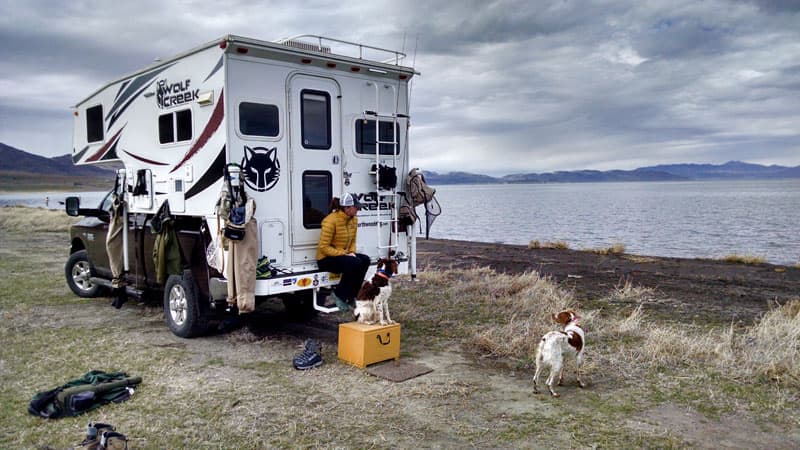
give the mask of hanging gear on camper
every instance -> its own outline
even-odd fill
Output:
[[[165,200],[151,219],[150,224],[150,232],[156,235],[153,248],[153,260],[156,271],[156,280],[159,285],[164,285],[169,277],[169,275],[181,275],[184,268],[184,261],[182,250],[176,233],[174,227],[174,221],[171,214],[168,200]]]
[[[240,313],[247,313],[255,310],[255,299],[256,267],[258,255],[258,228],[254,215],[256,207],[255,201],[245,193],[242,168],[238,164],[232,163],[225,166],[224,173],[225,182],[217,204],[217,216],[225,219],[225,226],[223,234],[227,243],[227,259],[224,265],[224,275],[227,280],[228,303],[230,307],[237,307]],[[234,168],[233,174],[230,168]]]
[[[125,184],[120,182],[120,175],[115,176],[115,185],[111,195],[111,203],[110,218],[106,240],[106,250],[113,279],[111,280],[113,300],[112,305],[118,310],[127,300],[124,259],[124,241],[123,237],[124,233],[127,204],[124,199],[124,192],[123,185]]]
[[[238,241],[243,239],[247,222],[247,207],[248,201],[253,202],[248,197],[244,188],[243,171],[241,165],[234,163],[229,163],[224,168],[224,175],[225,181],[221,195],[218,204],[218,215],[222,216],[225,221],[224,236],[230,240]],[[232,174],[230,168],[234,168],[236,172]],[[233,181],[234,175],[236,182]]]
[[[414,168],[409,173],[406,179],[404,189],[403,203],[400,208],[399,219],[401,225],[412,226],[420,218],[416,211],[416,207],[420,205],[425,205],[426,217],[426,239],[429,238],[430,229],[434,221],[441,213],[441,207],[438,201],[435,197],[435,189],[429,186],[426,182],[423,173],[418,169]],[[421,222],[420,224],[420,233],[421,231]]]
[[[83,377],[71,381],[57,388],[37,393],[32,399],[28,407],[28,412],[32,415],[50,419],[79,415],[111,402],[120,403],[130,398],[133,393],[133,387],[141,383],[141,377],[130,377],[124,372],[106,373],[97,369],[86,373]]]

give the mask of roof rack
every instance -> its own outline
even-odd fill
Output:
[[[276,43],[296,48],[353,57],[360,59],[365,59],[374,60],[386,64],[390,64],[399,65],[402,60],[406,57],[405,53],[397,51],[326,37],[318,35],[308,34],[303,34],[273,41]],[[387,59],[382,60],[369,58],[365,57],[365,50],[371,54],[384,55],[383,58],[387,55],[392,55]],[[357,55],[351,53],[357,50]],[[309,39],[315,42],[308,42]]]

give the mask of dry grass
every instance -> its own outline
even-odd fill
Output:
[[[79,219],[68,216],[63,210],[52,210],[41,208],[36,208],[21,206],[13,206],[0,208],[0,228],[8,231],[28,233],[33,232],[57,232],[68,231],[70,225]]]
[[[607,301],[621,303],[641,303],[652,300],[655,296],[655,290],[648,287],[634,285],[630,280],[626,280],[616,285],[606,298]]]
[[[0,448],[66,448],[77,443],[88,419],[110,422],[132,438],[131,448],[377,448],[422,446],[436,448],[519,448],[534,445],[550,448],[683,448],[718,446],[714,414],[734,414],[739,435],[753,431],[763,442],[752,447],[795,448],[775,430],[795,430],[800,412],[797,406],[800,298],[770,312],[751,328],[718,327],[715,331],[686,324],[664,323],[647,316],[648,300],[659,293],[622,282],[593,310],[581,305],[570,290],[532,271],[518,276],[499,274],[487,268],[420,272],[417,283],[398,276],[391,306],[393,318],[403,324],[402,358],[434,367],[433,373],[401,383],[390,383],[337,361],[335,337],[329,337],[323,349],[324,365],[304,373],[292,369],[291,358],[315,324],[274,330],[275,315],[265,311],[262,324],[254,323],[226,335],[184,340],[169,334],[158,307],[150,308],[131,302],[119,311],[108,306],[108,299],[78,299],[64,286],[62,261],[67,257],[61,233],[27,233],[24,224],[9,224],[0,214],[1,268],[8,276],[0,278],[0,433]],[[570,307],[579,309],[587,332],[586,377],[590,388],[579,393],[569,376],[560,400],[531,394],[529,378],[534,346],[545,332],[558,328],[548,318],[553,312]],[[93,369],[125,370],[146,380],[130,402],[106,406],[89,415],[47,422],[26,413],[27,402],[36,391],[55,386]],[[673,406],[677,416],[647,415],[664,404]],[[693,437],[684,435],[687,412],[699,421],[692,423]],[[622,309],[603,306],[613,298],[630,303]],[[575,433],[575,422],[581,423],[581,433]]]
[[[529,242],[528,247],[530,249],[569,249],[569,246],[567,242],[561,240],[552,242],[544,241],[546,242],[541,242],[538,240],[533,240]]]
[[[625,253],[625,245],[621,243],[616,243],[611,246],[607,248],[588,249],[587,251],[600,255],[620,255]]]
[[[766,259],[764,257],[753,255],[744,255],[732,254],[726,256],[720,259],[726,262],[742,264],[755,265],[766,263]]]
[[[642,376],[651,370],[711,370],[719,376],[738,383],[752,383],[762,380],[777,383],[783,387],[800,388],[800,299],[772,310],[750,328],[740,329],[732,327],[701,329],[691,325],[657,322],[647,317],[643,306],[657,297],[656,291],[627,281],[616,286],[603,301],[610,303],[629,303],[638,305],[619,316],[592,310],[580,310],[583,328],[589,330],[593,355],[589,362],[590,370],[609,371],[599,376]],[[473,317],[456,317],[445,325],[459,330],[467,346],[485,357],[504,359],[519,367],[530,367],[539,340],[544,333],[558,328],[550,319],[551,314],[567,308],[579,308],[572,293],[563,289],[551,279],[532,272],[516,276],[495,273],[487,268],[421,274],[426,285],[437,286],[436,308],[426,317],[412,318],[411,313],[427,309],[416,303],[414,311],[407,310],[402,313],[408,320],[444,321],[443,311],[461,311]]]

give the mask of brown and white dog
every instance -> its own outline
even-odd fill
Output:
[[[574,355],[576,359],[576,372],[578,385],[582,388],[586,387],[580,378],[580,371],[585,345],[585,336],[584,331],[579,324],[579,317],[576,312],[570,309],[551,315],[554,321],[564,326],[563,331],[553,331],[545,334],[539,344],[536,354],[536,366],[534,378],[534,393],[539,393],[537,384],[540,373],[544,366],[548,366],[550,370],[546,383],[551,394],[556,398],[560,395],[553,390],[556,374],[558,374],[558,385],[562,385],[563,379],[563,371],[564,355]]]
[[[389,281],[392,276],[398,272],[398,263],[395,259],[387,258],[382,258],[378,260],[376,271],[371,281],[366,281],[356,297],[356,306],[354,313],[359,323],[369,324],[373,324],[377,322],[383,325],[395,323],[391,318],[389,312],[388,301],[392,291]]]

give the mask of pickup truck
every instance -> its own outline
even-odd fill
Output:
[[[167,324],[173,333],[182,337],[193,337],[207,332],[209,320],[221,315],[227,306],[222,292],[214,297],[222,298],[213,302],[209,287],[209,268],[206,263],[204,250],[210,238],[197,217],[175,216],[175,227],[186,267],[182,275],[170,275],[163,287],[157,283],[155,264],[152,255],[156,235],[149,231],[149,222],[154,215],[130,213],[128,217],[128,251],[129,269],[126,275],[127,293],[144,300],[158,298],[163,291],[163,302]],[[111,205],[111,192],[109,192],[96,208],[81,209],[78,197],[69,197],[66,202],[67,215],[84,217],[70,228],[70,245],[69,256],[65,265],[65,276],[69,288],[79,297],[96,297],[110,294],[112,276],[105,244],[109,226]],[[214,273],[218,277],[222,274]]]

